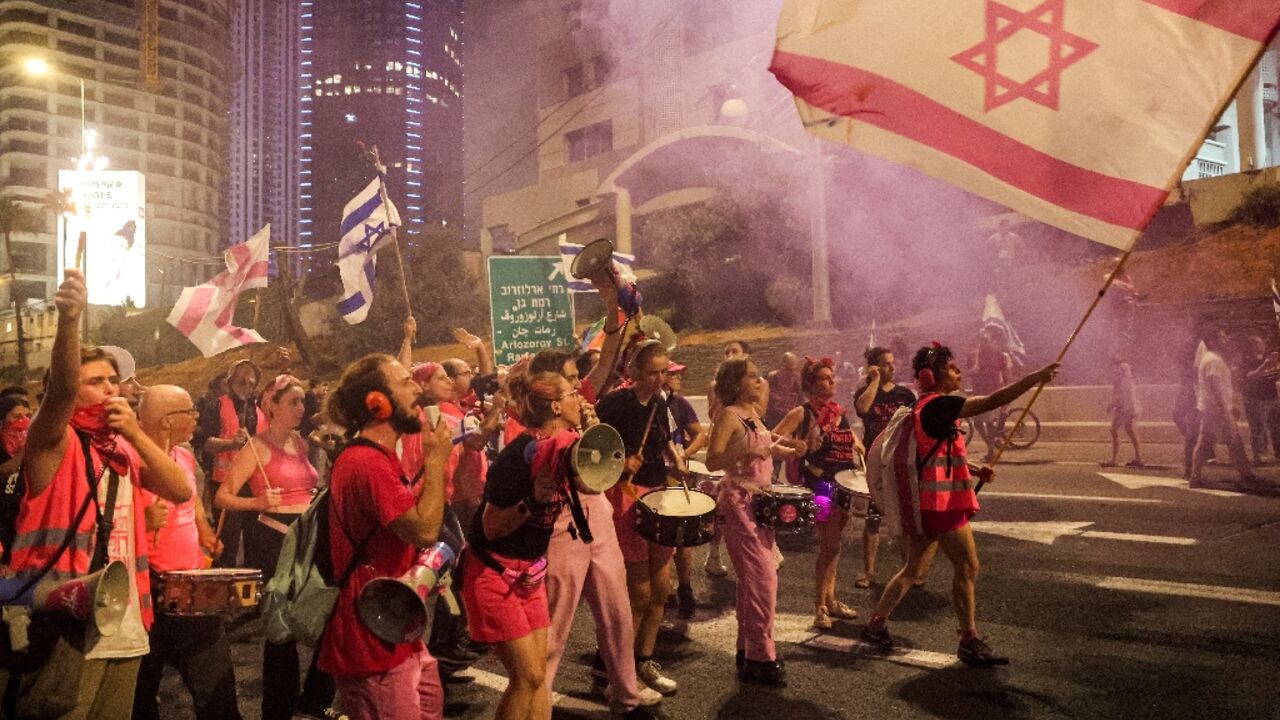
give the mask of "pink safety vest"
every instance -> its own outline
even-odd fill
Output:
[[[921,422],[921,412],[928,403],[942,396],[938,393],[928,393],[917,402],[913,412],[913,425],[916,436],[919,462],[923,462],[919,475],[920,499],[920,510],[928,511],[978,510],[979,506],[974,488],[975,482],[968,468],[966,447],[963,432],[957,432],[953,440],[943,440],[940,446],[938,439],[926,435]]]
[[[88,574],[95,541],[96,516],[93,501],[78,527],[71,527],[76,514],[89,491],[84,456],[79,436],[69,425],[66,430],[64,455],[49,486],[37,495],[30,495],[31,483],[27,483],[28,493],[23,499],[17,520],[11,567],[19,576],[36,572],[56,552],[68,534],[74,532],[74,541],[48,574],[51,579],[65,579]],[[117,449],[127,460],[130,483],[120,483],[118,493],[132,492],[135,550],[134,567],[143,623],[148,630],[153,620],[148,559],[149,539],[145,524],[146,499],[140,484],[141,460],[133,446],[121,439],[117,443]],[[94,477],[105,485],[109,475],[101,472],[102,460],[96,448],[90,446],[90,454],[94,468]]]

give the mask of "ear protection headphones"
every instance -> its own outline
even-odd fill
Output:
[[[374,420],[384,421],[389,419],[393,413],[393,406],[387,394],[379,390],[373,390],[366,394],[364,402],[366,407],[370,412]]]
[[[921,387],[926,389],[934,387],[937,382],[934,367],[938,359],[938,352],[943,347],[935,340],[927,353],[926,358],[928,365],[917,371],[916,377]]]

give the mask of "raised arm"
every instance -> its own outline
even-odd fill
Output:
[[[1050,382],[1054,377],[1060,366],[1057,362],[1042,368],[988,395],[970,397],[966,399],[958,417],[963,418],[982,414],[1011,403],[1024,393],[1037,385]]]
[[[869,413],[879,389],[880,381],[880,374],[879,367],[875,365],[871,365],[867,370],[867,387],[855,400],[854,407],[856,412],[859,416],[863,416]]]
[[[442,418],[433,429],[424,429],[423,440],[425,456],[423,478],[419,488],[419,494],[416,504],[389,524],[389,529],[405,542],[423,549],[434,544],[439,537],[443,516],[444,502],[445,466],[453,444],[448,424]]]
[[[398,355],[398,359],[402,366],[408,369],[413,367],[412,351],[414,342],[416,338],[416,320],[413,315],[409,315],[404,322],[402,343]]]
[[[623,337],[622,326],[618,319],[619,311],[617,289],[612,283],[593,283],[600,295],[605,307],[604,341],[601,348],[601,353],[597,363],[585,380],[589,381],[598,398],[604,396],[609,389],[607,386],[621,350]]]
[[[66,430],[74,411],[79,388],[80,368],[79,320],[88,301],[83,272],[75,269],[65,269],[65,278],[53,299],[58,312],[56,332],[52,350],[48,381],[40,408],[31,422],[26,449],[28,496],[39,495],[52,481],[66,448],[67,436]]]
[[[478,369],[478,375],[482,376],[494,373],[494,365],[492,356],[488,351],[487,347],[481,338],[472,334],[464,328],[455,328],[453,332],[455,339],[476,355]]]

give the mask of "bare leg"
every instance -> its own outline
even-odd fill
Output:
[[[976,580],[979,569],[978,557],[971,527],[968,524],[939,536],[938,544],[952,563],[954,571],[952,592],[955,611],[958,619],[963,641],[977,636],[976,621]]]
[[[546,628],[533,631],[530,635],[496,645],[496,653],[510,680],[495,712],[495,720],[545,720],[550,717],[550,695],[545,683],[546,645]]]
[[[691,585],[692,573],[692,547],[677,548],[674,560],[679,585]]]
[[[1125,423],[1124,429],[1133,446],[1135,462],[1142,464],[1140,446],[1136,433],[1134,419],[1130,416]]]
[[[1117,464],[1120,440],[1119,433],[1120,430],[1118,418],[1113,418],[1110,426],[1111,446],[1111,455],[1107,465],[1113,465]]]
[[[875,616],[869,624],[875,624],[878,619],[886,620],[912,587],[917,578],[923,578],[931,564],[938,547],[937,539],[920,536],[905,537],[908,558],[904,565],[887,584],[875,608]]]
[[[671,593],[670,571],[671,563],[669,549],[651,546],[649,562],[627,563],[627,574],[628,588],[636,624],[636,655],[642,657],[649,657],[653,652],[663,616],[666,597]]]

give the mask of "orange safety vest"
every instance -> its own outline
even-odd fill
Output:
[[[922,410],[929,402],[943,396],[939,393],[930,393],[923,396],[916,404],[913,411],[913,423],[917,445],[919,470],[920,507],[921,511],[941,511],[978,510],[979,506],[974,490],[976,483],[968,468],[966,447],[963,433],[959,431],[959,422],[953,437],[941,441],[928,435],[924,430],[921,420]]]
[[[89,490],[83,451],[79,435],[68,425],[63,457],[49,486],[38,495],[32,496],[30,481],[26,485],[28,493],[23,499],[17,520],[11,567],[20,576],[29,576],[39,570],[56,552],[72,529],[71,525]],[[146,501],[140,483],[140,459],[135,449],[120,439],[117,446],[128,459],[130,483],[121,483],[117,493],[132,492],[135,556],[134,567],[143,624],[149,630],[153,619],[148,555],[149,549],[145,518]],[[53,579],[67,579],[88,574],[95,544],[96,516],[92,505],[74,532],[74,540],[47,575]],[[95,478],[106,484],[108,476],[102,472],[102,459],[96,448],[90,446]]]
[[[224,439],[233,439],[242,426],[241,417],[237,407],[237,402],[229,392],[219,398],[219,405],[220,431],[217,438]],[[239,450],[236,449],[216,454],[214,458],[212,481],[219,484],[224,481]],[[254,411],[257,415],[256,431],[266,427],[265,415],[254,405]],[[250,401],[238,401],[244,403]]]

